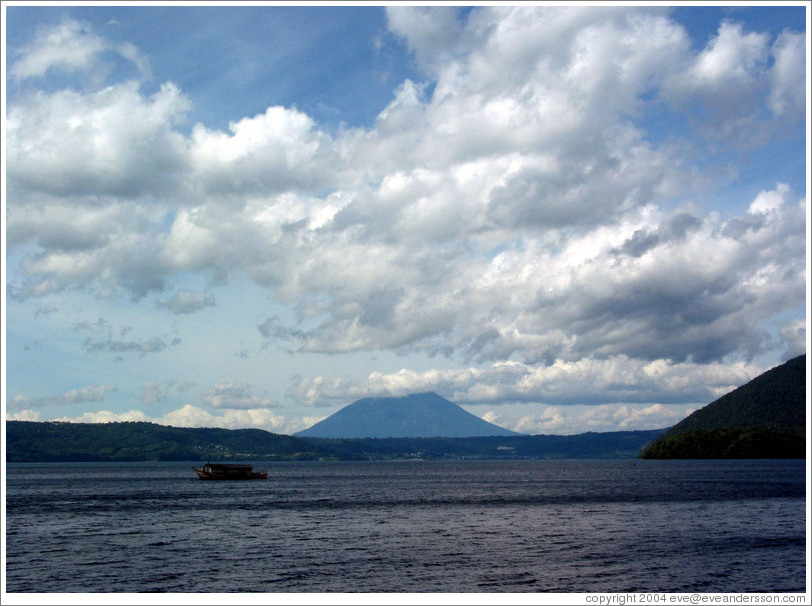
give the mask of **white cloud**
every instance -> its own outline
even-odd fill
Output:
[[[38,30],[35,40],[29,47],[19,50],[20,58],[13,62],[9,70],[10,75],[17,78],[44,76],[50,69],[59,69],[67,71],[87,70],[91,67],[97,55],[107,47],[107,43],[101,38],[92,33],[89,25],[72,20],[68,20],[56,26]]]
[[[450,58],[464,33],[462,25],[459,20],[460,9],[455,7],[412,7],[388,6],[387,12],[389,30],[404,38],[422,66],[427,69],[432,69],[444,64]]]
[[[176,337],[167,342],[163,337],[155,336],[145,340],[135,341],[114,340],[110,339],[102,340],[90,338],[85,339],[84,344],[85,350],[89,353],[100,353],[105,352],[114,353],[119,355],[127,353],[136,353],[142,356],[149,354],[161,352],[170,347],[177,347],[182,341]]]
[[[7,245],[23,260],[13,269],[8,292],[18,300],[76,290],[107,298],[127,296],[179,315],[215,306],[207,288],[251,278],[291,311],[292,321],[257,310],[232,320],[257,328],[266,345],[316,353],[389,350],[457,358],[470,370],[370,374],[366,380],[324,376],[301,379],[291,390],[298,402],[325,406],[367,395],[433,389],[466,402],[534,401],[553,406],[586,401],[645,406],[706,399],[692,384],[723,390],[757,369],[720,362],[802,350],[805,325],[781,319],[803,307],[806,288],[807,201],[784,184],[729,201],[725,213],[707,212],[721,204],[705,188],[712,177],[701,162],[727,161],[740,143],[755,144],[802,117],[805,100],[805,35],[785,32],[775,40],[726,21],[705,49],[693,52],[686,31],[657,7],[474,7],[391,7],[388,25],[413,51],[428,80],[404,80],[370,129],[341,128],[332,136],[301,109],[275,106],[231,122],[225,132],[200,123],[182,130],[191,101],[177,85],[167,81],[152,95],[135,79],[27,95],[9,104],[7,115]],[[35,78],[59,69],[74,74],[97,71],[104,52],[116,51],[145,75],[149,65],[136,47],[110,44],[82,24],[68,22],[39,34],[10,64],[14,78]],[[272,407],[273,400],[230,378],[203,395],[204,404],[226,411],[210,422],[231,423],[238,413]],[[177,333],[121,338],[91,333],[83,345],[88,352],[152,354],[181,343]],[[666,414],[658,408],[629,408],[626,416],[641,421]],[[208,281],[199,291],[177,289],[189,273]],[[696,132],[716,140],[697,162]],[[672,131],[667,119],[652,127],[647,118],[664,113],[681,119]],[[164,394],[155,382],[141,393],[145,401],[157,401]],[[526,421],[542,428],[561,422],[550,407],[550,416]],[[645,369],[664,364],[659,388]]]
[[[704,135],[738,144],[750,145],[763,140],[770,132],[783,127],[785,121],[796,123],[803,119],[805,69],[801,49],[805,43],[805,35],[786,31],[771,45],[769,34],[745,31],[741,23],[726,21],[720,24],[717,36],[696,57],[686,57],[685,69],[671,75],[665,83],[664,97],[689,112]],[[763,114],[767,109],[772,117],[764,121]],[[694,113],[689,106],[700,110]]]
[[[569,435],[587,432],[626,431],[660,429],[670,427],[690,414],[696,407],[690,405],[634,404],[607,404],[588,406],[546,406],[538,412],[534,411],[523,414],[519,413],[509,420],[502,416],[502,422],[492,421],[519,432],[534,435],[540,434]]]
[[[135,408],[122,413],[106,409],[85,412],[73,415],[56,415],[52,412],[47,420],[81,423],[102,423],[136,421],[181,427],[218,427],[233,429],[248,427],[264,429],[271,432],[291,434],[308,427],[321,419],[310,416],[300,417],[283,416],[270,409],[278,406],[271,399],[253,394],[249,385],[231,380],[224,380],[219,382],[201,397],[201,402],[217,411],[215,412],[188,404],[160,415],[150,415]],[[89,385],[57,396],[30,397],[18,395],[10,398],[7,403],[6,420],[43,421],[43,408],[104,402],[110,392],[116,391],[115,386]],[[150,381],[141,385],[139,400],[142,404],[153,405],[168,400],[174,382],[162,385]],[[178,393],[185,390],[185,386],[178,386]]]
[[[154,404],[166,400],[169,392],[169,387],[160,385],[154,382],[141,384],[141,392],[138,400],[143,404]]]
[[[31,410],[32,409],[27,409],[12,413],[7,412],[6,416],[6,420],[11,421],[24,421],[39,422],[41,418],[39,411]]]
[[[132,222],[134,213],[132,208],[115,202],[102,206],[94,205],[80,205],[59,200],[48,200],[47,202],[33,203],[26,205],[13,205],[8,208],[10,225],[7,231],[8,245],[14,247],[29,241],[35,242],[44,249],[58,251],[68,251],[95,250],[108,244],[111,238],[121,231],[122,222]]]
[[[99,411],[88,411],[74,417],[63,417],[51,419],[55,421],[78,423],[104,423],[127,422],[150,422],[149,417],[141,411],[135,410],[131,410],[121,413],[108,410],[103,410]]]
[[[210,195],[236,193],[243,196],[255,192],[270,194],[303,188],[317,190],[327,185],[326,176],[331,173],[332,164],[336,159],[331,150],[329,136],[315,128],[313,120],[301,111],[269,106],[265,113],[230,124],[231,134],[210,130],[200,123],[194,126],[189,143],[189,160],[199,186]]]
[[[798,75],[804,72],[805,68],[806,46],[806,34],[784,32],[773,45],[772,52],[775,62],[770,74],[771,80],[771,90],[769,96],[769,105],[773,114],[780,117],[786,115],[802,115],[805,109],[806,95],[806,88],[804,79],[799,79]]]
[[[177,427],[218,427],[228,429],[236,429],[248,427],[261,429],[277,433],[292,433],[302,428],[296,420],[285,419],[266,409],[242,410],[227,410],[218,415],[213,414],[203,409],[187,404],[180,408],[169,412],[158,417],[150,417],[141,411],[133,410],[122,413],[117,413],[107,410],[92,412],[87,412],[75,417],[64,417],[53,420],[60,421],[91,423],[100,423],[134,421],[148,422]],[[285,423],[292,423],[293,430],[288,430]]]
[[[37,242],[43,253],[23,260],[29,282],[13,290],[21,297],[92,285],[109,293],[125,288],[138,298],[165,288],[167,279],[180,272],[208,272],[219,280],[245,273],[296,305],[303,319],[321,318],[315,329],[287,332],[304,335],[303,348],[315,352],[401,347],[434,352],[467,349],[482,359],[521,355],[528,360],[583,355],[583,350],[620,354],[619,334],[579,334],[582,348],[565,327],[591,323],[590,317],[613,315],[628,332],[640,334],[627,353],[641,355],[635,342],[666,331],[667,319],[656,315],[660,305],[687,302],[718,275],[699,276],[687,265],[677,269],[686,278],[673,288],[642,279],[664,274],[658,263],[691,256],[701,248],[704,258],[720,258],[733,243],[715,233],[711,224],[682,242],[666,242],[633,259],[606,255],[637,233],[654,233],[674,216],[651,212],[688,182],[673,149],[655,147],[621,115],[636,112],[640,97],[682,61],[688,48],[683,30],[657,13],[553,10],[549,19],[528,18],[526,10],[482,10],[467,19],[466,42],[449,61],[460,69],[439,72],[434,96],[427,100],[408,81],[371,132],[346,131],[334,141],[301,112],[278,107],[231,124],[229,134],[197,125],[187,137],[171,128],[189,103],[171,83],[146,99],[131,82],[88,94],[64,91],[40,97],[36,104],[11,107],[9,137],[10,187],[27,192],[46,189],[51,195],[10,209],[11,243]],[[759,53],[767,52],[764,39],[726,23],[717,38],[694,62],[709,83],[721,56],[737,58],[736,77],[746,81],[761,75]],[[678,356],[706,345],[689,324],[675,327],[687,335]],[[509,75],[491,68],[508,58],[520,59]],[[725,266],[720,271],[755,273],[761,268]],[[416,38],[424,20],[415,17],[407,28]],[[342,187],[325,197],[314,194],[330,184]],[[601,312],[608,292],[618,293],[617,301]],[[70,214],[77,194],[85,212]],[[722,349],[742,346],[719,336]],[[160,204],[140,202],[147,195],[161,196]],[[691,294],[676,294],[688,282],[696,285]],[[740,293],[730,285],[730,305]],[[750,333],[751,350],[760,336]],[[58,224],[45,218],[66,215]],[[773,249],[780,259],[789,251]]]
[[[747,364],[697,364],[688,362],[678,363],[662,359],[651,361],[616,356],[601,360],[580,359],[574,362],[559,360],[551,365],[531,365],[514,362],[499,362],[486,367],[416,372],[405,369],[387,374],[376,372],[359,381],[327,376],[308,378],[298,377],[290,389],[290,396],[305,406],[327,406],[349,403],[361,397],[396,397],[418,392],[435,391],[458,404],[504,406],[516,403],[534,403],[552,406],[606,403],[658,405],[709,402],[745,383],[767,369]],[[652,412],[663,412],[659,407]]]
[[[43,78],[54,73],[80,74],[84,76],[83,85],[97,88],[102,86],[109,73],[114,70],[114,60],[111,55],[122,59],[136,69],[132,76],[138,79],[148,79],[151,74],[150,61],[133,44],[126,42],[115,44],[104,39],[93,33],[90,24],[67,18],[60,24],[38,28],[33,41],[23,48],[9,49],[10,61],[9,75],[18,80],[33,78]]]
[[[61,395],[49,396],[32,397],[17,395],[7,400],[8,407],[12,409],[18,409],[22,413],[39,408],[54,406],[65,406],[75,404],[102,402],[106,399],[107,394],[117,389],[113,386],[107,385],[88,385],[81,388],[73,389]]]
[[[115,388],[111,386],[87,386],[82,388],[71,390],[63,395],[65,402],[69,404],[83,402],[92,402],[103,401],[108,392],[115,390]]]
[[[601,226],[566,241],[527,237],[493,256],[475,256],[465,249],[431,254],[387,245],[324,241],[295,277],[305,316],[324,320],[314,328],[289,327],[288,334],[300,336],[304,350],[333,352],[391,347],[430,351],[440,342],[483,361],[518,356],[529,362],[624,354],[643,358],[714,359],[738,349],[755,353],[770,345],[757,325],[776,308],[802,302],[805,285],[803,266],[805,203],[786,205],[767,215],[745,215],[722,224],[682,214],[664,215],[644,211],[612,226]],[[315,299],[319,306],[311,308],[307,295],[327,291],[332,297]],[[772,196],[789,197],[780,186]]]
[[[788,359],[800,355],[805,354],[808,342],[807,333],[807,328],[805,319],[796,319],[778,323],[781,337],[786,344],[786,349],[782,357]]]
[[[254,394],[249,384],[229,379],[223,379],[216,384],[201,397],[202,402],[213,408],[220,409],[256,409],[273,407],[277,405],[272,399]]]
[[[17,204],[40,199],[43,193],[61,197],[81,197],[82,202],[114,203],[149,195],[162,197],[171,194],[185,174],[189,160],[183,135],[173,130],[173,125],[189,107],[189,102],[175,85],[168,83],[150,97],[141,96],[137,82],[130,81],[85,94],[68,89],[49,94],[41,93],[9,107],[6,128],[8,186]]]
[[[719,27],[718,34],[695,60],[690,76],[696,80],[699,87],[720,90],[740,83],[750,86],[756,75],[766,67],[768,36],[762,33],[744,32],[741,24],[724,22]]]
[[[174,314],[186,314],[193,313],[207,307],[212,307],[216,305],[215,297],[213,294],[190,291],[185,289],[179,289],[173,297],[165,301],[159,300],[156,305],[160,309],[167,309]]]
[[[775,190],[760,192],[750,205],[748,213],[752,215],[765,215],[774,212],[778,212],[789,197],[790,190],[787,184],[778,184]]]

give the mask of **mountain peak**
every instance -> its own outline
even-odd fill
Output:
[[[403,438],[510,436],[521,435],[479,418],[434,392],[426,392],[397,397],[370,397],[355,401],[313,426],[294,435],[301,437],[309,437],[339,439],[354,438]]]

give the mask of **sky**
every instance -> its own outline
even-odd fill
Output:
[[[489,422],[526,434],[555,434],[663,428],[808,348],[808,311],[808,3],[766,6],[570,5],[535,4],[455,6],[181,5],[42,5],[3,3],[5,82],[3,103],[4,418],[85,422],[147,421],[176,426],[254,427],[291,435],[360,398],[434,391]]]

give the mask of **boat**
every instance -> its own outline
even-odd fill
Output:
[[[219,464],[207,463],[201,468],[193,467],[193,469],[201,480],[238,480],[267,479],[268,475],[266,471],[254,471],[252,465],[244,464]]]

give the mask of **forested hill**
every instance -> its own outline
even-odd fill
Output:
[[[229,458],[236,459],[255,458],[259,459],[303,456],[316,457],[326,453],[299,439],[257,429],[181,428],[143,422],[82,423],[7,421],[6,426],[6,453],[8,462],[85,461],[142,461],[193,460]]]
[[[644,458],[801,458],[805,457],[806,403],[806,356],[802,355],[770,370],[697,411],[672,427],[640,454]]]
[[[804,435],[806,426],[806,355],[801,355],[760,375],[749,382],[696,411],[668,430],[662,438],[666,438],[696,430],[739,429],[755,428],[777,432]]]
[[[322,439],[287,436],[256,429],[180,428],[141,422],[104,423],[100,424],[8,421],[6,425],[6,456],[8,462],[136,461],[319,460],[451,459],[470,458],[475,459],[634,458],[644,446],[660,435],[663,430],[590,433],[568,436],[549,435],[457,438]]]

